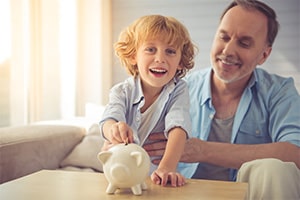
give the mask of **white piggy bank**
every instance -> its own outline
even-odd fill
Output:
[[[143,148],[136,144],[132,143],[128,144],[118,144],[114,146],[107,151],[101,152],[98,154],[98,158],[103,165],[104,174],[109,183],[105,193],[112,194],[118,189],[121,188],[131,188],[134,195],[142,195],[142,190],[147,189],[147,184],[146,186],[145,180],[148,175],[150,168],[150,159],[147,153]]]

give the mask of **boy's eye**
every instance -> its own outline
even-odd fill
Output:
[[[153,47],[149,47],[145,48],[145,51],[150,52],[148,53],[153,53],[157,50]]]
[[[166,53],[169,54],[176,54],[176,50],[174,49],[166,49]]]

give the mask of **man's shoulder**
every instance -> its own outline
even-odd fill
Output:
[[[274,89],[275,90],[279,90],[290,86],[295,87],[294,83],[293,78],[289,77],[285,77],[275,74],[270,73],[263,69],[259,68],[258,67],[255,71],[256,81],[257,79],[258,87],[262,90],[266,89],[265,90],[270,92]]]

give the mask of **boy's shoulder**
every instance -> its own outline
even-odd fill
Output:
[[[130,77],[121,82],[115,84],[112,88],[112,90],[131,90],[135,88],[136,86],[137,88],[137,83],[136,78],[132,77]]]
[[[122,98],[128,99],[128,98],[134,101],[134,99],[140,98],[141,95],[143,95],[140,83],[139,78],[135,77],[129,77],[122,82],[118,83],[111,88],[110,93],[113,95],[118,96]]]

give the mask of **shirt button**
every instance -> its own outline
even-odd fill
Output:
[[[214,117],[214,114],[210,114],[209,117],[211,119],[215,118]]]
[[[257,134],[255,135],[260,135],[260,131],[258,130],[257,129],[255,133]]]

